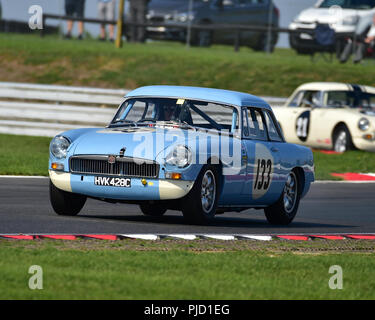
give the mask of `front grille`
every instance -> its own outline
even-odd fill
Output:
[[[154,16],[149,19],[151,23],[155,23],[155,24],[159,23],[163,23],[165,22],[165,18],[162,16]]]
[[[159,166],[158,164],[150,161],[141,163],[136,162],[131,158],[116,158],[116,162],[111,165],[108,161],[108,157],[104,156],[105,157],[90,157],[88,158],[75,156],[75,157],[70,158],[70,171],[73,173],[88,174],[109,175],[118,176],[141,177],[155,178],[158,176]]]

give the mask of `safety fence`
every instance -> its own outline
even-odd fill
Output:
[[[268,38],[272,39],[275,34],[283,33],[300,35],[302,34],[307,35],[314,39],[315,35],[315,29],[292,30],[288,28],[276,27],[273,25],[268,24],[260,25],[225,24],[214,24],[208,23],[192,24],[194,23],[156,22],[138,23],[125,21],[122,26],[123,33],[126,34],[126,30],[133,27],[142,27],[146,28],[159,29],[161,28],[167,30],[171,29],[180,30],[186,33],[187,39],[187,44],[190,44],[191,40],[191,34],[198,31],[223,32],[223,31],[233,33],[233,45],[236,52],[240,50],[242,34],[251,32],[263,34],[268,39]],[[81,21],[85,23],[106,24],[117,24],[117,21],[104,21],[100,19],[90,18],[80,18],[62,15],[48,14],[44,14],[43,19],[44,23],[47,19],[62,20]],[[337,38],[342,38],[355,37],[354,33],[341,33]],[[319,51],[330,51],[330,48],[326,48],[323,45],[319,50],[319,46],[314,45],[314,50]],[[45,35],[44,34],[43,30],[41,30],[41,36]],[[341,44],[339,40],[337,44]]]
[[[72,129],[90,127],[105,127],[113,117],[116,109],[119,105],[129,90],[117,89],[108,89],[85,87],[78,87],[51,85],[32,84],[20,83],[0,82],[0,133],[41,136],[47,136],[51,137],[61,132]],[[277,106],[281,105],[285,102],[286,98],[267,97],[263,98],[272,106]]]

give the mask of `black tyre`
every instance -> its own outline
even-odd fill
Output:
[[[162,216],[167,210],[168,209],[164,206],[160,204],[156,203],[152,204],[148,203],[142,203],[144,204],[140,204],[140,208],[143,214],[149,216]]]
[[[290,224],[293,220],[297,212],[300,200],[301,189],[300,178],[296,171],[291,171],[287,179],[285,186],[281,195],[278,201],[274,204],[264,209],[265,213],[267,219],[270,224],[281,225],[286,225]]]
[[[219,176],[217,167],[210,165],[205,165],[198,176],[192,189],[185,198],[182,199],[182,211],[185,218],[190,222],[197,224],[203,224],[208,222],[214,218],[216,212],[219,195]]]
[[[277,33],[272,33],[271,37],[270,46],[270,50],[268,50],[268,34],[262,34],[259,38],[257,44],[251,48],[255,51],[259,51],[268,52],[268,51],[272,53],[274,51],[277,41],[278,36]]]
[[[297,48],[294,50],[298,53],[296,54],[305,55],[310,55],[316,53],[311,49],[301,48]]]
[[[58,215],[73,216],[77,215],[83,207],[85,203],[87,198],[81,195],[63,191],[54,186],[54,185],[50,179],[50,202],[54,210]]]
[[[192,44],[193,46],[206,47],[210,47],[212,44],[212,32],[209,30],[199,30],[193,34],[192,40]]]
[[[341,153],[355,148],[353,144],[351,135],[348,129],[345,125],[342,125],[335,129],[333,136],[333,150]]]

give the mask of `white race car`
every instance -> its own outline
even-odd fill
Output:
[[[283,107],[273,108],[275,114],[278,120],[287,141],[292,143],[296,143],[319,148],[332,149],[338,152],[344,152],[349,149],[357,149],[375,152],[375,87],[339,83],[315,82],[304,84],[297,88],[287,101]]]

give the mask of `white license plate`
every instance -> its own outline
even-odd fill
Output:
[[[96,176],[94,179],[94,184],[100,186],[122,187],[131,187],[131,180],[130,178],[126,178],[108,177]]]

